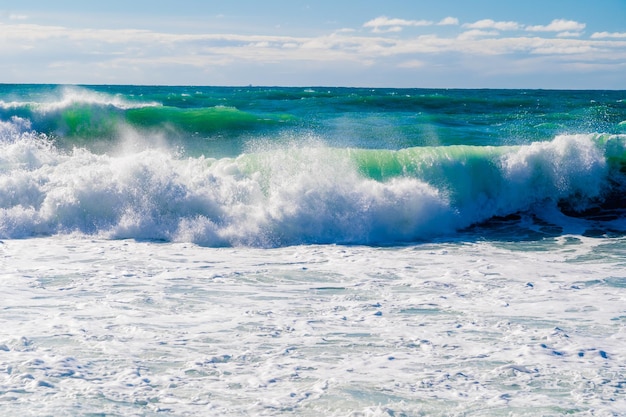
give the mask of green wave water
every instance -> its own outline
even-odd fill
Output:
[[[0,237],[23,237],[64,233],[84,233],[107,237],[190,241],[210,246],[237,245],[268,246],[319,243],[384,244],[456,236],[478,226],[481,234],[501,229],[501,218],[514,221],[514,228],[505,230],[517,237],[543,230],[622,234],[626,229],[626,149],[624,92],[488,90],[417,90],[318,88],[260,88],[96,86],[88,87],[2,85],[0,89]]]
[[[139,131],[145,136],[160,134],[185,148],[185,141],[192,141],[194,153],[220,152],[219,139],[226,138],[235,144],[228,147],[228,157],[247,151],[250,140],[302,139],[306,135],[326,141],[330,146],[376,149],[399,149],[420,146],[459,145],[501,146],[551,140],[559,134],[622,133],[626,114],[623,91],[475,90],[369,89],[341,88],[189,87],[91,86],[87,87],[63,86],[1,85],[0,90],[0,120],[9,120],[14,116],[29,120],[34,130],[54,137],[60,145],[71,148],[75,142],[84,147],[98,140],[114,141],[129,127]]]

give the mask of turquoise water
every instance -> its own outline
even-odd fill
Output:
[[[0,90],[0,116],[4,121],[15,115],[30,120],[33,130],[55,136],[60,146],[71,147],[77,142],[88,146],[98,140],[115,140],[122,125],[153,132],[160,131],[183,146],[192,155],[203,154],[214,157],[235,156],[244,151],[250,140],[264,138],[273,142],[282,136],[314,135],[323,139],[331,146],[376,149],[400,149],[418,146],[473,145],[518,145],[540,140],[550,140],[560,134],[597,133],[615,134],[624,132],[625,108],[623,91],[476,90],[384,89],[331,88],[195,87],[107,86],[76,87],[32,85],[1,85]]]
[[[308,243],[388,244],[425,241],[455,234],[496,219],[538,219],[568,230],[586,219],[589,233],[621,233],[626,150],[624,93],[619,91],[455,90],[319,88],[247,88],[96,86],[91,87],[3,85],[0,90],[1,149],[0,238],[75,233],[117,238],[133,238],[191,242],[209,246],[277,246]],[[524,226],[510,232],[529,234]]]
[[[625,257],[626,91],[454,90],[319,88],[0,85],[0,390],[0,415],[201,416],[538,416],[617,416],[626,414]]]

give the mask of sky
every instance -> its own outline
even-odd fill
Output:
[[[105,2],[58,0],[0,0],[0,83],[210,85],[321,86],[463,88],[626,89],[626,0],[377,0],[255,0],[184,0],[161,2],[154,0],[109,0]]]

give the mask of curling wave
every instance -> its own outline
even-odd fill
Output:
[[[569,214],[608,204],[623,194],[626,135],[561,135],[551,141],[519,146],[458,146],[418,147],[396,150],[378,150],[328,147],[323,145],[285,146],[243,154],[235,158],[183,157],[167,148],[153,148],[119,154],[95,154],[81,147],[68,151],[58,149],[48,137],[30,130],[28,121],[16,117],[0,124],[0,238],[76,233],[117,239],[126,238],[192,242],[209,246],[251,245],[262,246],[325,243],[356,244],[383,244],[420,241],[453,234],[460,230],[495,217],[524,212],[540,213],[558,208]]]

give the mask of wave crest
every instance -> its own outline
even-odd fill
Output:
[[[233,158],[183,158],[166,148],[135,151],[120,155],[98,155],[79,147],[70,152],[59,151],[44,137],[25,131],[26,124],[16,121],[0,125],[0,135],[17,135],[14,140],[0,142],[0,237],[10,238],[59,233],[81,233],[109,238],[126,238],[188,241],[210,246],[238,245],[267,246],[319,243],[376,244],[418,241],[446,235],[497,216],[505,216],[525,211],[539,213],[547,207],[556,208],[565,201],[570,208],[582,210],[610,196],[617,184],[625,184],[622,168],[626,140],[624,136],[573,135],[556,137],[553,141],[514,147],[476,147],[458,146],[389,150],[335,149],[324,146],[290,146],[246,154]]]

